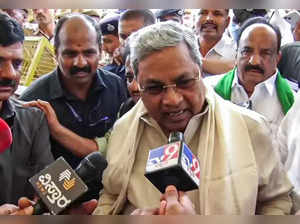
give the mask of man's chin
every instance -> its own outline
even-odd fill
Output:
[[[254,80],[259,81],[264,80],[265,78],[265,74],[258,71],[247,71],[246,74],[247,77],[249,77]]]
[[[167,124],[165,127],[166,132],[169,134],[172,132],[180,132],[184,133],[184,132],[186,128],[187,124],[179,123],[175,124]]]

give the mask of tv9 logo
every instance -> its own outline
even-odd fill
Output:
[[[183,149],[182,164],[185,169],[191,176],[195,176],[198,180],[199,182],[200,178],[200,164],[198,160],[187,146],[188,145],[184,144]]]
[[[176,142],[163,146],[162,146],[156,149],[151,150],[149,156],[148,163],[149,165],[153,165],[166,162],[170,160],[177,159],[178,159],[179,155],[180,147],[180,142]]]

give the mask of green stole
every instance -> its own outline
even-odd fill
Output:
[[[280,104],[281,103],[284,114],[286,114],[293,104],[294,102],[294,95],[289,85],[285,79],[282,76],[278,70],[276,81],[275,84],[276,85],[276,89],[279,100]],[[225,99],[230,101],[231,99],[231,94],[232,84],[234,77],[237,68],[235,66],[235,68],[227,73],[217,84],[214,89],[221,97]]]

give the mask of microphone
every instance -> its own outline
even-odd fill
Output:
[[[145,177],[162,193],[164,193],[167,186],[170,185],[174,185],[178,190],[183,191],[188,191],[198,189],[200,182],[200,167],[199,160],[193,154],[189,148],[184,141],[183,134],[180,132],[172,132],[169,137],[168,144],[155,149],[150,150],[146,166],[145,173]]]
[[[93,152],[85,157],[80,163],[74,171],[69,164],[65,161],[63,157],[58,158],[56,161],[48,166],[43,170],[29,180],[40,198],[34,206],[34,210],[33,215],[39,215],[48,212],[54,215],[59,214],[72,204],[76,203],[80,203],[91,199],[91,193],[94,189],[98,189],[98,193],[103,188],[102,183],[102,174],[107,165],[107,161],[103,158],[99,152]],[[100,185],[95,186],[95,182]]]
[[[2,119],[0,117],[0,153],[2,153],[9,148],[12,143],[12,135],[11,130],[7,123]]]

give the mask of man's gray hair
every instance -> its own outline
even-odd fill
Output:
[[[178,46],[182,42],[186,44],[189,50],[190,55],[193,61],[198,64],[200,69],[202,68],[202,65],[197,38],[191,29],[177,22],[171,21],[167,21],[154,24],[141,29],[131,35],[129,40],[130,48],[130,56],[131,64],[133,71],[136,77],[138,74],[138,66],[140,62],[148,56],[155,52],[159,51],[165,48],[170,47]]]

